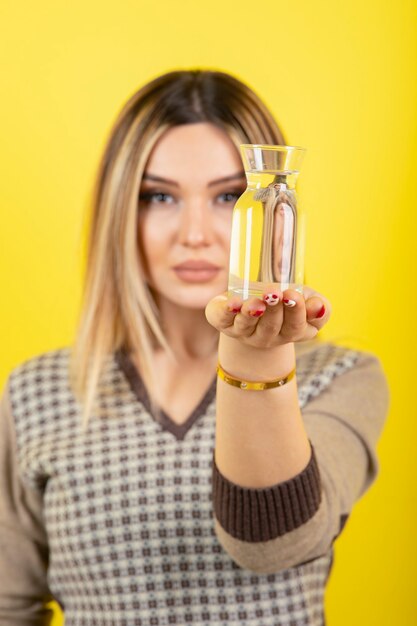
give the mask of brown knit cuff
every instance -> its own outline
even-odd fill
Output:
[[[215,452],[213,449],[212,464],[212,495],[215,517],[227,533],[240,540],[250,542],[268,541],[293,530],[308,521],[318,509],[321,501],[321,481],[315,452],[310,440],[311,454],[309,462],[302,472],[290,479],[268,488],[250,488],[240,486],[230,481],[220,473],[215,462]]]

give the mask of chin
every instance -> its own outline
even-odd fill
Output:
[[[179,306],[195,310],[204,309],[210,300],[216,296],[220,295],[228,289],[227,277],[223,275],[222,279],[196,283],[187,283],[171,277],[163,281],[159,281],[158,285],[154,280],[150,286],[156,301],[163,298]]]
[[[211,299],[219,295],[227,289],[227,286],[222,285],[218,288],[196,288],[192,294],[191,288],[188,293],[183,293],[177,300],[178,304],[184,306],[188,308],[197,309],[205,308]]]
[[[183,306],[192,309],[204,309],[210,300],[215,297],[226,291],[228,286],[223,282],[219,283],[218,281],[215,283],[202,283],[182,286],[177,289],[171,291],[171,294],[166,294],[171,300],[176,302],[179,306]]]

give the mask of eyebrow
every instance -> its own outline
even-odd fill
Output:
[[[210,187],[215,185],[221,183],[237,179],[241,179],[246,177],[244,171],[240,171],[232,175],[217,179],[209,182],[207,186]],[[175,181],[154,175],[146,172],[143,176],[142,180],[147,180],[167,183],[177,187],[180,185]]]

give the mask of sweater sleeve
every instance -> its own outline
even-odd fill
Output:
[[[24,484],[19,473],[15,432],[10,400],[9,380],[3,391],[0,402],[0,626],[45,626],[51,623],[53,612],[44,605],[53,599],[47,585],[47,570],[48,554],[47,539],[42,517],[42,508],[43,502],[42,493]]]
[[[301,473],[289,480],[270,487],[256,489],[243,487],[232,483],[220,473],[213,458],[213,478],[212,489],[215,532],[222,546],[239,566],[260,573],[271,574],[325,555],[341,532],[355,502],[361,498],[375,480],[379,470],[376,447],[388,413],[390,398],[388,383],[379,359],[371,353],[361,352],[354,367],[335,378],[330,385],[303,408],[302,413],[311,448],[310,461]]]

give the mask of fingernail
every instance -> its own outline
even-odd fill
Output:
[[[275,293],[268,293],[263,296],[264,303],[265,302],[271,306],[274,306],[278,304],[279,302],[279,295]]]
[[[240,312],[241,308],[241,306],[234,306],[230,307],[230,305],[228,308],[229,312],[236,313]]]
[[[324,316],[325,312],[325,306],[323,305],[319,312],[317,314],[314,319],[320,318]]]
[[[283,301],[284,304],[289,307],[294,307],[296,305],[296,301],[292,300],[293,299],[284,298]]]
[[[264,312],[264,310],[249,310],[248,313],[252,316],[257,317],[261,316]]]

